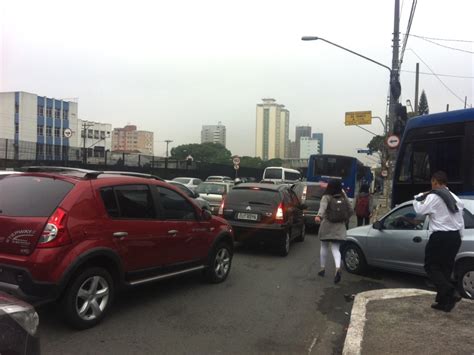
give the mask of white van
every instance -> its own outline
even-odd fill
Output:
[[[299,171],[292,169],[280,167],[267,167],[264,171],[262,180],[267,181],[271,181],[276,184],[285,183],[293,183],[301,180],[301,174]]]

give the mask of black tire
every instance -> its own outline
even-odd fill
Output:
[[[91,267],[83,270],[72,279],[66,289],[61,304],[62,311],[66,322],[73,327],[80,330],[90,328],[101,322],[110,308],[114,298],[115,292],[115,286],[112,278],[110,274],[106,269],[98,267]],[[81,315],[81,309],[83,309],[83,313]],[[89,298],[84,300],[85,296]]]
[[[463,297],[470,299],[474,299],[474,261],[470,260],[461,263],[457,270],[457,278],[459,291]]]
[[[212,250],[209,256],[209,260],[208,265],[204,271],[204,277],[207,282],[212,283],[219,283],[225,281],[228,276],[230,272],[232,261],[233,256],[233,252],[232,248],[229,243],[223,242],[219,242]]]
[[[300,236],[298,236],[295,240],[298,242],[303,242],[305,240],[306,230],[306,226],[303,222],[302,228],[301,226],[302,230]]]
[[[283,234],[280,239],[279,246],[279,255],[283,257],[285,257],[289,254],[291,239],[291,233],[290,229],[287,229]]]
[[[356,244],[352,243],[347,243],[343,246],[342,257],[345,268],[349,273],[358,274],[362,274],[367,268],[367,263],[364,255],[362,251]]]

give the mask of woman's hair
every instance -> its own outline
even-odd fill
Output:
[[[363,193],[369,193],[369,186],[367,184],[363,184],[360,189],[360,192]]]
[[[324,195],[331,195],[331,196],[339,194],[343,193],[342,192],[342,185],[341,181],[336,179],[333,179],[329,181],[326,189],[324,193]]]

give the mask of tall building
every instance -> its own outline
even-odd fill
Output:
[[[313,133],[312,136],[312,138],[318,140],[319,142],[320,150],[320,154],[323,154],[323,133]]]
[[[256,111],[256,145],[255,156],[267,160],[277,158],[283,159],[289,156],[289,112],[284,105],[277,104],[275,99],[267,98],[269,99],[262,99],[263,103],[257,104]]]
[[[300,140],[300,147],[299,158],[304,159],[308,159],[310,155],[315,154],[321,154],[322,152],[321,153],[320,141],[316,139],[314,139],[310,137],[301,137]]]
[[[218,143],[224,146],[225,148],[226,144],[226,127],[219,122],[218,125],[204,125],[202,126],[201,135],[201,143],[211,142],[212,143]]]
[[[40,96],[26,92],[19,91],[0,93],[0,138],[6,140],[6,154],[12,159],[61,160],[68,160],[69,148],[73,145],[71,140],[72,136],[64,132],[74,131],[77,125],[78,104],[74,102]]]
[[[154,149],[154,136],[153,132],[145,131],[139,131],[135,125],[127,125],[122,128],[114,128],[113,132],[112,141],[112,152],[135,153],[139,153],[149,155],[153,155]]]
[[[296,158],[303,158],[299,155],[300,153],[300,138],[303,137],[311,137],[311,133],[312,129],[311,126],[296,126],[295,131],[295,135],[296,151],[298,155]]]

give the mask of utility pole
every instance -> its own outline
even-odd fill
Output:
[[[395,0],[394,19],[393,45],[392,60],[392,65],[390,73],[390,94],[389,109],[388,124],[387,124],[389,135],[393,133],[396,117],[397,119],[397,109],[401,92],[401,88],[399,78],[399,34],[400,12],[399,0]],[[388,156],[388,162],[387,166],[388,174],[385,186],[385,196],[388,209],[391,207],[392,183],[393,185],[395,163],[398,149],[389,149]]]
[[[83,144],[83,164],[86,165],[87,165],[87,154],[88,154],[86,146],[87,132],[87,131],[89,127],[92,127],[96,124],[89,122],[83,121],[82,126]]]
[[[416,63],[416,69],[415,94],[415,107],[414,112],[415,110],[416,115],[418,115],[419,107],[418,109],[419,91],[419,63]]]

